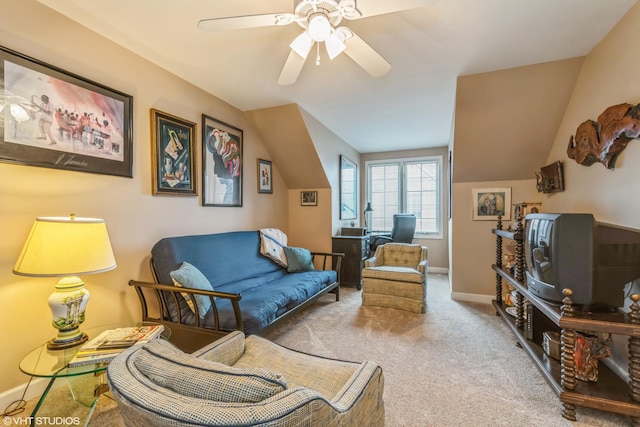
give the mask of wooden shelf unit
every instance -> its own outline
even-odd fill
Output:
[[[502,223],[499,217],[497,228],[492,230],[496,237],[496,264],[491,266],[496,274],[496,298],[493,302],[497,315],[501,317],[514,334],[518,342],[534,363],[559,398],[562,406],[562,416],[572,421],[576,421],[576,406],[588,407],[617,413],[630,416],[635,425],[640,425],[640,307],[638,303],[640,295],[633,294],[629,313],[588,313],[575,310],[570,299],[571,292],[566,290],[562,307],[553,306],[529,293],[525,282],[524,233],[522,220],[517,222],[515,231],[502,230]],[[574,348],[576,331],[586,331],[627,335],[629,339],[629,372],[630,380],[628,384],[602,363],[599,364],[599,375],[596,383],[582,381],[575,378],[575,365]],[[561,334],[561,360],[557,360],[547,355],[543,350],[541,337],[535,335],[532,340],[527,338],[524,308],[525,300],[530,303],[536,316],[544,316],[556,326]],[[502,239],[510,239],[515,241],[515,269],[513,274],[502,266]],[[502,283],[509,283],[517,292],[515,317],[506,312],[507,306],[502,298]]]

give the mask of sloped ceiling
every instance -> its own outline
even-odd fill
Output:
[[[457,79],[457,86],[455,116],[453,182],[475,182],[509,180],[534,179],[535,173],[545,164],[578,76],[584,57],[570,59],[486,73],[462,76]]]
[[[245,116],[253,123],[258,133],[268,149],[272,159],[289,188],[330,188],[329,183],[300,110],[295,103],[282,106],[255,110],[245,112]]]

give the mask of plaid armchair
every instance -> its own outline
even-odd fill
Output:
[[[235,331],[191,354],[184,353],[167,341],[157,340],[125,350],[110,363],[107,370],[107,379],[126,426],[183,426],[205,425],[210,426],[327,426],[349,425],[384,426],[383,377],[381,368],[373,362],[356,363],[313,356],[282,347],[256,336],[245,337],[241,331]]]
[[[418,244],[388,243],[377,248],[374,256],[365,261],[365,267],[362,272],[363,281],[362,290],[362,304],[366,305],[387,307],[405,310],[417,313],[426,313],[427,260],[428,248]]]

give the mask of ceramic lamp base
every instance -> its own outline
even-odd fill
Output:
[[[58,350],[70,348],[77,346],[82,344],[88,340],[88,336],[84,333],[77,330],[77,335],[73,338],[65,340],[60,340],[60,333],[54,338],[50,340],[47,344],[47,349],[52,350]]]
[[[84,283],[79,277],[73,276],[69,276],[61,279],[56,286],[56,290],[50,295],[48,301],[52,314],[52,324],[58,331],[57,336],[48,343],[47,347],[50,349],[60,349],[73,347],[81,344],[87,341],[87,335],[80,332],[79,327],[81,323],[85,321],[85,312],[90,294],[84,287]]]

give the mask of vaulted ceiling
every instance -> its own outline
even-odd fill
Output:
[[[289,86],[277,85],[278,77],[290,51],[289,45],[302,30],[295,24],[219,32],[204,32],[197,28],[200,19],[293,11],[294,0],[37,0],[244,111],[296,104],[361,153],[448,145],[453,127],[457,83],[465,88],[476,80],[457,77],[584,56],[598,43],[637,0],[394,0],[393,4],[409,9],[341,23],[350,28],[386,59],[392,67],[384,77],[372,78],[344,53],[332,60],[320,49],[320,65],[314,65],[315,55],[308,59],[296,83]],[[524,124],[517,131],[495,132],[476,139],[490,141],[497,147],[506,140],[516,143],[533,130]],[[364,11],[374,7],[389,7],[390,0],[358,0],[354,3]],[[465,94],[458,102],[467,102]],[[570,75],[569,67],[562,70]],[[467,156],[476,157],[471,150]]]

